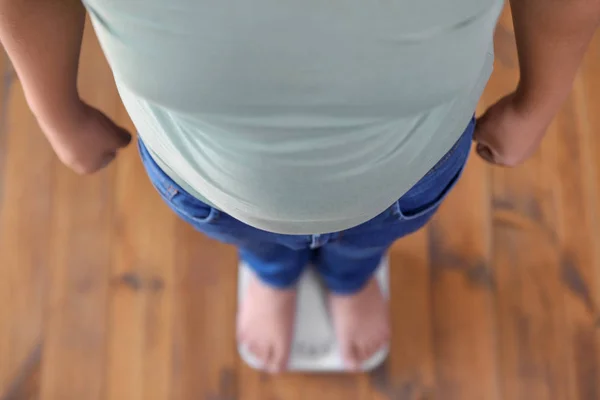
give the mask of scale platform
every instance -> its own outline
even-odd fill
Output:
[[[326,295],[322,282],[313,268],[308,268],[298,283],[298,291],[297,314],[295,331],[288,368],[288,372],[311,372],[334,373],[345,372],[345,368],[336,341],[333,328],[326,305]],[[389,298],[389,263],[387,257],[384,257],[376,273],[378,281],[385,296]],[[238,287],[238,304],[243,300],[252,271],[245,264],[240,264]],[[363,364],[361,369],[366,372],[374,369],[383,363],[389,354],[389,348],[384,348]],[[238,346],[238,350],[242,359],[251,367],[258,370],[263,370],[261,363],[243,346]]]

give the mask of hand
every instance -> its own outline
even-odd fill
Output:
[[[127,146],[131,140],[131,134],[116,124],[100,111],[82,102],[73,113],[66,113],[64,120],[60,127],[47,128],[40,122],[45,131],[55,152],[63,163],[79,174],[91,174],[107,166],[116,156],[119,150]]]
[[[513,93],[503,98],[489,108],[477,122],[474,139],[477,143],[476,148],[477,153],[485,160],[491,163],[503,166],[513,167],[521,163],[531,156],[537,149],[552,119],[533,112],[517,99],[517,95]]]

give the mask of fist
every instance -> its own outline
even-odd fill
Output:
[[[517,166],[531,156],[537,149],[551,121],[547,119],[534,114],[521,104],[514,93],[503,98],[489,108],[477,122],[474,138],[477,152],[484,160],[497,165],[512,167]]]
[[[66,121],[61,127],[59,132],[54,132],[48,136],[54,150],[63,163],[79,174],[91,174],[107,166],[117,155],[119,150],[127,146],[131,140],[131,134],[116,124],[100,111],[82,102],[80,109],[66,117]]]

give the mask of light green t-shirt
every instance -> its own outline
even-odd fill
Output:
[[[85,0],[98,36],[110,64],[123,101],[139,133],[157,163],[175,181],[192,194],[249,225],[269,231],[292,234],[312,234],[340,231],[367,221],[386,209],[405,193],[451,148],[467,125],[493,67],[493,32],[504,1],[500,0],[295,0]]]

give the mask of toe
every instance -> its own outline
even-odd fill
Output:
[[[362,343],[360,347],[360,362],[363,363],[371,358],[375,351],[375,349],[376,343],[375,343],[367,341],[363,343]]]
[[[267,372],[272,373],[277,373],[278,371],[276,365],[277,360],[277,356],[278,356],[273,346],[269,346],[266,351],[265,362],[265,368]]]
[[[383,337],[372,341],[369,348],[370,349],[370,353],[369,358],[374,356],[377,353],[383,349],[388,345],[388,341],[384,338]]]
[[[386,338],[385,338],[382,333],[381,335],[379,335],[372,337],[369,343],[377,348],[378,348],[384,345],[386,341]]]
[[[267,363],[269,372],[274,373],[281,373],[286,369],[287,365],[288,358],[284,350],[284,346],[274,346],[271,350],[269,359],[268,364]]]
[[[377,336],[372,337],[364,343],[363,352],[363,361],[366,361],[372,357],[378,352],[386,347],[389,343],[389,333],[382,330]]]
[[[282,372],[286,370],[288,366],[289,360],[289,350],[287,350],[282,346],[278,348],[277,353],[277,357],[275,360],[275,369],[276,367],[277,372]]]
[[[372,357],[375,352],[377,348],[377,343],[375,342],[365,342],[361,347],[362,351],[361,352],[361,362],[364,362],[368,360]]]
[[[359,349],[353,342],[344,346],[343,357],[346,367],[350,370],[355,371],[360,368],[360,354]]]
[[[265,353],[264,349],[261,345],[256,342],[252,342],[248,345],[248,349],[257,360],[264,364],[265,362]]]

